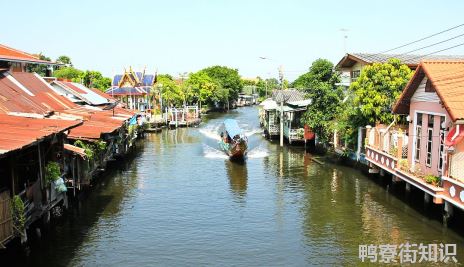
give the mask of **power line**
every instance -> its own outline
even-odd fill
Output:
[[[435,54],[441,52],[449,50],[457,47],[462,46],[464,45],[464,43],[459,43],[461,44],[456,45],[446,48],[436,51],[426,54],[427,55],[413,56],[408,58],[404,58],[405,62],[407,60],[410,60],[419,58],[423,58],[427,56]]]
[[[394,48],[380,52],[380,54],[381,54],[393,51],[393,50],[397,50],[397,49],[405,47],[418,42],[425,40],[438,35],[452,30],[460,27],[464,26],[464,24],[460,24],[460,25],[455,26],[439,32],[422,38],[411,42]]]
[[[453,40],[462,36],[464,36],[464,34],[461,34],[453,37],[439,42],[429,45],[416,49],[403,53],[401,54],[407,54],[421,50],[427,48],[443,43]]]

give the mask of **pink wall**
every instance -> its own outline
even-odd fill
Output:
[[[448,113],[439,103],[431,102],[412,102],[410,105],[410,113],[411,123],[409,124],[408,157],[409,166],[411,166],[414,160],[413,155],[415,138],[414,133],[414,122],[416,119],[416,111],[424,114],[422,118],[422,131],[421,136],[420,159],[416,164],[420,164],[421,170],[426,174],[439,175],[438,164],[439,166],[439,150],[440,142],[439,138],[440,124],[440,117],[438,114],[434,114],[434,125],[433,132],[432,161],[430,167],[426,165],[428,126],[428,118],[427,113],[437,113],[445,115],[446,119],[446,123],[449,123],[450,118]]]

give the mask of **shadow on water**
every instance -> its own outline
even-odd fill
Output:
[[[36,234],[35,229],[30,229],[29,240],[26,246],[19,245],[19,240],[14,240],[6,250],[0,250],[0,256],[1,266],[68,266],[71,262],[82,243],[89,239],[98,238],[98,236],[93,236],[92,230],[99,220],[107,216],[118,216],[122,209],[124,199],[131,195],[129,191],[133,190],[136,186],[137,180],[137,164],[133,164],[134,160],[140,155],[142,149],[138,149],[130,154],[124,159],[108,163],[106,172],[100,175],[90,189],[81,193],[78,199],[74,201],[70,201],[70,208],[63,212],[62,216],[58,217],[52,217],[50,224],[46,225],[40,225],[41,233],[41,238]],[[143,141],[137,143],[137,145],[143,148]],[[2,265],[7,262],[11,262],[12,265]],[[123,173],[131,173],[127,176]],[[123,177],[129,178],[126,181]],[[62,255],[58,258],[56,255]]]
[[[225,162],[231,190],[237,200],[241,201],[245,201],[247,190],[248,175],[247,164],[245,160],[239,161],[233,161],[227,160]]]

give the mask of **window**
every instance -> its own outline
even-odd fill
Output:
[[[440,133],[439,138],[440,142],[439,151],[439,162],[438,169],[443,172],[444,158],[444,146],[445,130],[443,126],[445,121],[445,117],[441,115],[440,120]]]
[[[426,162],[426,166],[430,167],[431,166],[432,156],[433,137],[433,128],[428,128],[427,143],[427,153]]]
[[[360,75],[360,70],[353,70],[351,73],[351,81],[353,82],[357,80],[357,79]]]
[[[433,135],[434,119],[434,115],[428,115],[428,119],[427,124],[428,125],[427,132],[427,149],[426,147],[427,153],[426,162],[426,166],[430,167],[431,166],[432,158],[433,139]]]
[[[417,162],[420,160],[420,149],[421,145],[422,127],[422,113],[417,113],[416,116],[416,127],[415,146],[415,157],[414,157]]]

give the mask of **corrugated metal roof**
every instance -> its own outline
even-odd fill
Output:
[[[85,149],[69,144],[64,144],[64,149],[71,152],[76,154],[82,157],[82,158],[86,158],[86,156]]]
[[[0,114],[0,154],[2,154],[23,148],[35,143],[37,141],[56,133],[62,132],[77,126],[81,124],[82,122],[78,120],[65,120],[45,119],[29,118]]]
[[[422,60],[443,60],[464,59],[464,55],[424,55],[402,54],[391,54],[369,53],[347,53],[337,65],[338,68],[350,67],[356,62],[364,62],[365,64],[380,63],[386,63],[389,59],[394,58],[399,59],[403,63],[414,69],[416,67],[417,67]]]
[[[305,100],[305,94],[302,92],[297,90],[291,89],[288,89],[284,90],[277,90],[273,91],[272,98],[274,100],[277,102],[281,102],[283,98],[284,103],[285,102],[289,102]]]
[[[54,111],[58,111],[73,108],[77,105],[71,101],[67,98],[55,92],[47,82],[43,78],[36,74],[32,73],[14,72],[10,75],[15,79],[31,92],[34,96],[35,103],[40,103]]]
[[[18,61],[35,63],[40,64],[53,64],[55,63],[49,61],[41,60],[37,57],[31,54],[3,45],[0,44],[0,60],[11,61]]]
[[[93,105],[102,105],[107,104],[109,103],[108,99],[104,97],[90,89],[81,84],[72,82],[58,81],[54,81],[53,83],[59,86],[64,90],[70,93],[76,97],[84,101],[88,104]]]
[[[3,72],[5,73],[0,73],[0,113],[8,114],[10,112],[30,113],[44,115],[48,114],[54,110],[51,107],[42,103],[36,101],[35,95],[26,89],[26,92],[19,82],[13,82],[16,80],[7,72]]]

